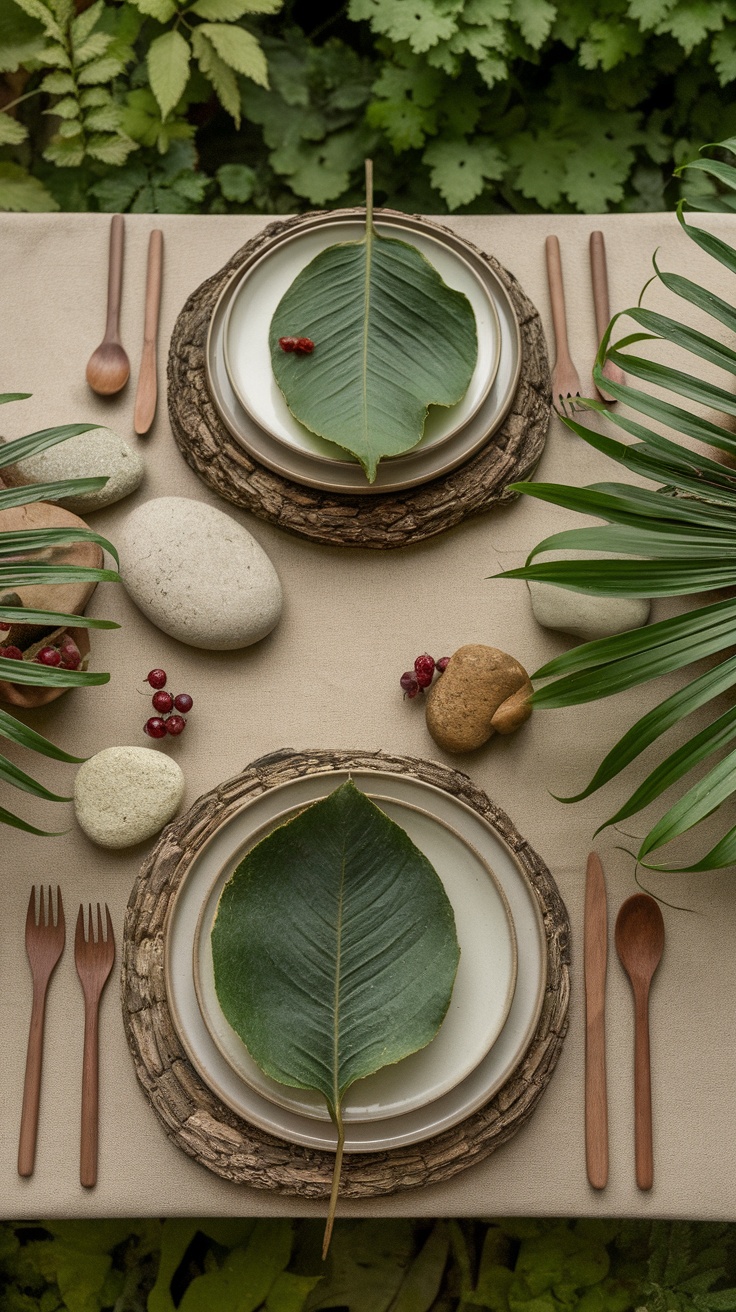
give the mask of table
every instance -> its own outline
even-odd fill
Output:
[[[185,806],[254,758],[280,747],[361,747],[438,758],[467,771],[507,812],[551,867],[570,912],[573,934],[573,984],[569,1034],[553,1080],[530,1123],[490,1159],[441,1186],[341,1208],[342,1215],[615,1215],[736,1219],[736,1157],[733,1128],[736,1076],[733,885],[731,872],[694,876],[646,875],[645,885],[695,914],[665,909],[668,947],[652,995],[656,1183],[651,1195],[640,1194],[634,1183],[632,1008],[629,987],[611,946],[608,987],[611,1168],[608,1189],[597,1195],[586,1182],[583,1131],[582,921],[585,861],[595,827],[620,804],[644,765],[581,804],[565,808],[548,794],[576,792],[626,726],[683,681],[678,675],[593,706],[536,714],[518,734],[464,758],[442,757],[425,730],[421,704],[401,700],[397,678],[424,649],[439,657],[470,641],[500,646],[533,670],[570,643],[535,624],[524,583],[488,579],[501,569],[518,565],[541,537],[579,521],[561,511],[527,498],[419,546],[393,553],[322,548],[289,536],[217,500],[187,466],[173,443],[162,397],[152,434],[138,443],[147,463],[144,484],[131,498],[91,517],[92,526],[112,538],[132,506],[172,493],[218,505],[250,529],[272,558],[284,584],[285,608],[278,629],[253,649],[204,655],[161,634],[134,608],[119,585],[100,584],[89,610],[120,621],[121,630],[93,635],[93,667],[112,671],[108,686],[72,691],[31,719],[41,731],[80,756],[113,744],[147,744],[141,729],[148,712],[142,679],[153,665],[167,668],[173,685],[194,695],[195,708],[184,736],[165,745],[187,774]],[[77,1181],[83,1007],[70,942],[50,989],[37,1165],[31,1180],[19,1180],[15,1167],[31,983],[23,946],[25,909],[32,880],[61,880],[70,927],[80,899],[108,901],[117,930],[145,847],[112,854],[93,847],[74,826],[71,808],[44,808],[49,828],[71,827],[62,838],[35,838],[4,829],[0,965],[2,1213],[8,1218],[170,1215],[322,1215],[324,1206],[230,1185],[198,1166],[168,1142],[136,1081],[124,1038],[116,979],[103,997],[99,1184],[86,1192]],[[140,345],[148,232],[159,225],[166,235],[161,355],[185,296],[268,221],[260,216],[128,216],[122,335],[134,365],[133,382],[109,403],[88,392],[84,364],[103,331],[109,217],[104,215],[2,215],[0,219],[3,390],[33,392],[32,399],[2,408],[2,431],[8,437],[70,421],[110,424],[135,446],[132,417]],[[553,229],[561,239],[573,355],[581,369],[592,363],[594,328],[586,243],[594,226],[606,234],[613,309],[635,302],[658,246],[662,265],[717,284],[717,267],[680,233],[674,216],[647,214],[597,217],[458,217],[442,221],[496,255],[519,278],[551,329],[544,268],[544,236]],[[537,476],[553,481],[619,478],[608,461],[573,437],[555,417]],[[636,891],[630,839],[611,830],[597,840],[608,878],[610,922],[623,898]],[[71,791],[74,769],[20,753],[13,757],[58,791]],[[11,806],[38,823],[42,807],[17,793]],[[733,239],[732,218],[697,220]],[[624,828],[642,835],[644,822],[636,817]],[[655,288],[651,304],[665,303],[665,293]]]

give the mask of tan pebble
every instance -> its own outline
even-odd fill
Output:
[[[479,644],[470,644],[460,648],[452,657],[445,671],[434,683],[427,698],[426,709],[427,728],[438,746],[449,752],[458,753],[475,750],[484,744],[495,732],[510,733],[529,717],[531,709],[528,699],[532,689],[527,672],[515,658],[499,649]]]

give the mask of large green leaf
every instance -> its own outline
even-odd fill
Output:
[[[423,1048],[435,1035],[449,1006],[459,955],[452,908],[435,870],[406,834],[349,781],[265,838],[245,857],[223,891],[212,934],[215,985],[225,1015],[265,1073],[284,1084],[321,1091],[339,1135],[326,1244],[329,1240],[343,1150],[342,1102],[352,1083]]]
[[[365,235],[361,240],[337,244],[320,253],[297,277],[278,304],[270,328],[269,341],[274,375],[292,413],[309,429],[357,456],[370,482],[374,481],[379,459],[411,450],[421,439],[429,405],[455,405],[467,390],[477,359],[477,334],[473,310],[465,295],[448,287],[430,262],[410,243],[380,236],[374,227],[369,185]],[[279,338],[308,337],[315,343],[313,354],[286,353],[279,345]]]

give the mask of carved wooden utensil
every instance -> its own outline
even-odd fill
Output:
[[[620,908],[616,922],[615,937],[617,952],[631,983],[635,1006],[635,1144],[637,1185],[643,1190],[651,1189],[653,1182],[653,1151],[648,1002],[651,980],[660,962],[664,945],[664,923],[658,903],[650,895],[638,894],[626,900]]]
[[[602,231],[593,231],[590,237],[590,263],[597,336],[599,345],[607,329],[611,318],[609,300],[608,276],[604,238]],[[603,376],[614,384],[625,384],[625,375],[620,366],[607,359],[602,368]],[[617,398],[597,386],[598,393],[604,401],[613,403]]]
[[[99,1056],[98,1023],[100,998],[114,962],[115,954],[114,936],[109,909],[105,905],[106,921],[106,937],[104,937],[100,905],[97,903],[97,920],[96,939],[91,903],[88,918],[88,936],[85,935],[84,905],[80,905],[75,932],[75,962],[84,995],[85,1013],[80,1154],[80,1183],[90,1188],[97,1182],[99,1102]]]
[[[107,313],[105,333],[102,341],[89,359],[86,370],[86,379],[92,390],[101,395],[114,395],[124,387],[130,374],[130,365],[128,357],[120,341],[119,323],[122,283],[124,236],[124,221],[122,215],[113,215],[110,233]]]
[[[162,277],[163,233],[157,229],[151,232],[149,239],[143,345],[134,412],[134,428],[137,435],[144,435],[150,428],[155,414],[157,399],[157,366],[156,349],[161,293]]]
[[[555,235],[546,237],[545,250],[549,290],[556,349],[556,358],[552,373],[553,405],[563,414],[569,416],[584,408],[580,401],[580,377],[571,359],[567,335],[566,312],[559,240]]]
[[[586,882],[584,936],[584,956],[586,1015],[585,1078],[585,1127],[587,1179],[594,1188],[601,1189],[607,1184],[609,1167],[607,1091],[605,1041],[605,993],[607,958],[607,903],[603,869],[597,853],[591,852],[588,858]]]
[[[33,1000],[27,1054],[18,1155],[18,1173],[24,1177],[30,1176],[34,1170],[39,1111],[46,995],[50,978],[62,954],[65,943],[65,924],[61,892],[57,885],[57,910],[55,923],[53,918],[52,891],[49,885],[47,899],[41,886],[38,891],[38,920],[36,909],[36,888],[32,888],[26,917],[25,942],[33,980]]]

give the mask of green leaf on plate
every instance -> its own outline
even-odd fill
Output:
[[[411,450],[421,439],[429,405],[454,406],[466,392],[477,361],[476,318],[467,297],[447,285],[431,263],[410,243],[379,236],[373,224],[370,174],[368,170],[366,233],[360,240],[336,244],[323,251],[302,270],[281,299],[271,322],[269,341],[274,375],[293,415],[309,429],[356,455],[370,482],[374,482],[379,459]],[[287,353],[279,347],[279,337],[309,337],[315,344],[313,354]]]
[[[248,853],[223,890],[212,934],[215,986],[224,1014],[265,1074],[287,1085],[321,1091],[339,1135],[325,1244],[329,1243],[338,1190],[344,1139],[341,1103],[352,1083],[423,1048],[436,1034],[448,1008],[459,958],[452,908],[435,869],[404,832],[349,781],[267,836]]]

